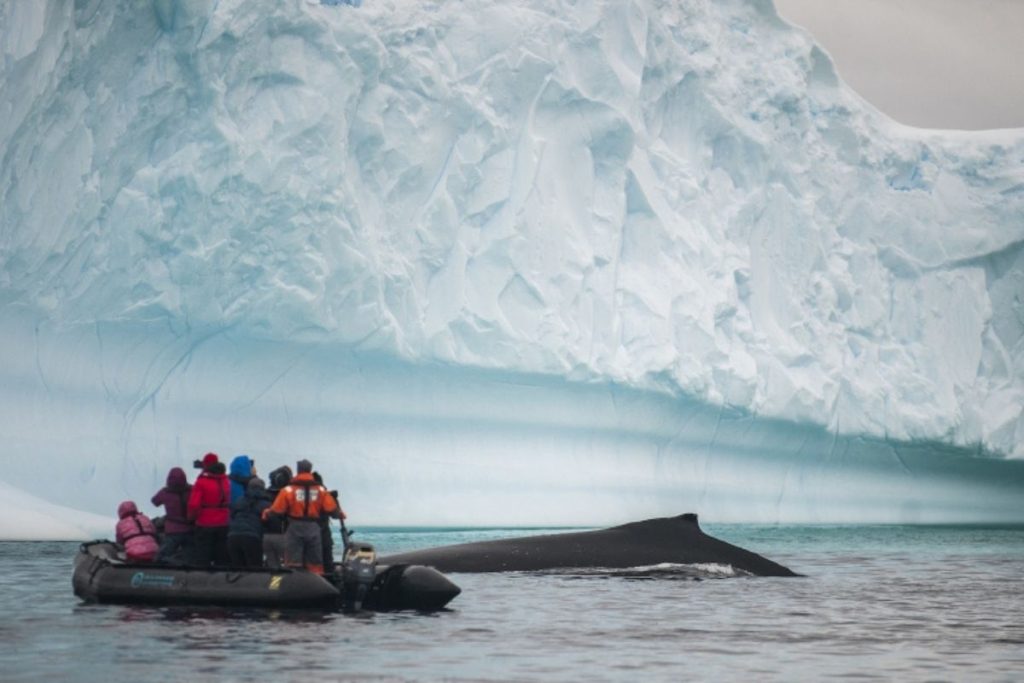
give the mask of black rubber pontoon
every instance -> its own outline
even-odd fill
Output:
[[[279,608],[312,607],[331,609],[350,607],[378,610],[438,610],[446,605],[462,591],[441,573],[433,568],[395,564],[389,566],[363,565],[360,575],[347,576],[343,568],[335,576],[323,577],[303,570],[269,569],[240,570],[166,566],[128,563],[119,558],[118,547],[109,541],[96,541],[82,545],[75,559],[72,582],[75,595],[88,602],[129,604],[246,606]]]

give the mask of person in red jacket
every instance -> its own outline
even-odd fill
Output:
[[[312,464],[307,460],[300,460],[297,464],[297,474],[288,485],[281,489],[270,508],[263,512],[265,520],[269,515],[287,516],[289,521],[286,536],[285,564],[292,567],[304,567],[311,572],[322,575],[324,572],[320,522],[321,514],[345,520],[345,514],[329,491],[315,480],[312,473]]]
[[[211,565],[224,566],[228,565],[227,540],[230,499],[230,482],[226,474],[226,468],[215,453],[207,453],[202,460],[195,463],[203,470],[193,485],[187,507],[187,518],[195,523],[194,538],[194,555],[196,563],[200,566],[207,566]]]

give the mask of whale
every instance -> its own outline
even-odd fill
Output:
[[[664,565],[699,565],[707,564],[730,565],[734,570],[754,576],[792,577],[801,575],[760,555],[705,534],[700,528],[697,513],[686,513],[673,517],[647,519],[598,530],[539,535],[444,546],[399,553],[379,558],[382,564],[410,564],[432,566],[443,573],[529,572],[564,569],[623,569]]]

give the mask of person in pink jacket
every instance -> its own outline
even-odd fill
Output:
[[[119,520],[116,527],[116,542],[124,547],[129,562],[152,562],[159,550],[155,526],[149,518],[138,511],[136,504],[132,501],[123,501],[118,508],[118,514]]]

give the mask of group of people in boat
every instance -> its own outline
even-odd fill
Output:
[[[169,471],[165,486],[152,497],[152,505],[164,508],[162,538],[154,521],[140,512],[134,501],[124,501],[119,506],[115,540],[123,547],[128,561],[208,567],[260,568],[302,567],[319,575],[333,566],[333,545],[329,519],[346,519],[337,499],[337,493],[328,490],[308,459],[298,460],[295,474],[286,465],[269,473],[270,487],[256,475],[255,461],[247,455],[236,456],[227,469],[214,452],[193,463],[201,472],[190,486],[183,468],[175,467]]]

